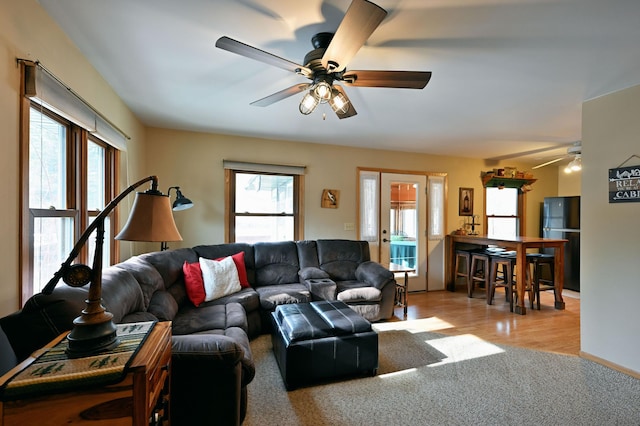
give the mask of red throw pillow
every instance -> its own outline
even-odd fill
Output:
[[[205,301],[205,291],[201,268],[199,262],[191,263],[184,261],[183,268],[185,287],[188,297],[195,306],[197,307]]]
[[[246,288],[250,287],[248,279],[244,257],[245,253],[242,251],[231,256],[236,266],[238,273],[240,283],[242,288]],[[214,259],[220,262],[223,258]]]

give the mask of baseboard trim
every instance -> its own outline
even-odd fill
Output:
[[[633,377],[640,380],[640,372],[635,371],[621,366],[601,358],[585,352],[580,350],[579,355],[580,357],[597,363],[605,366],[612,369],[628,375]]]

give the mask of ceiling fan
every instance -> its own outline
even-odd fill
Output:
[[[357,114],[344,89],[335,82],[341,82],[348,86],[423,89],[431,78],[431,72],[419,71],[378,71],[371,70],[361,71],[347,70],[346,67],[349,62],[387,15],[385,10],[366,0],[353,0],[335,33],[323,32],[313,35],[312,42],[314,49],[304,57],[304,66],[225,36],[216,40],[216,47],[296,73],[309,79],[310,83],[300,83],[250,103],[256,106],[267,106],[301,92],[308,90],[300,103],[299,109],[301,113],[307,115],[313,112],[320,103],[328,103],[340,119],[351,117]]]
[[[558,158],[537,165],[531,168],[534,169],[540,168],[564,160],[564,159],[573,157],[573,160],[569,163],[565,169],[566,174],[571,172],[580,171],[582,167],[581,154],[581,141],[576,141],[567,150],[567,154]]]

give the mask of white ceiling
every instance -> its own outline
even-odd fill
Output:
[[[225,35],[300,64],[311,49],[311,35],[321,31],[335,32],[351,0],[38,0],[142,122],[150,126],[239,135],[479,158],[510,158],[537,163],[566,153],[566,147],[581,138],[581,108],[583,101],[640,83],[640,0],[374,0],[389,14],[347,66],[352,69],[433,71],[432,79],[424,90],[346,87],[347,93],[359,114],[340,121],[326,104],[307,117],[297,112],[301,93],[264,108],[248,105],[254,101],[307,79],[295,74],[215,47],[215,40]],[[529,156],[522,153],[542,151]]]

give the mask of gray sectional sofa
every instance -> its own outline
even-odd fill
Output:
[[[368,242],[345,240],[308,240],[250,244],[238,243],[201,246],[143,254],[103,270],[103,305],[113,314],[115,323],[121,323],[153,320],[172,321],[172,368],[171,413],[173,425],[241,424],[247,409],[247,387],[255,373],[250,344],[251,339],[271,329],[271,312],[280,304],[309,302],[315,300],[341,300],[370,321],[389,319],[393,314],[395,287],[394,275],[380,264],[370,261]],[[73,288],[60,283],[51,295],[37,294],[28,300],[22,310],[0,319],[0,346],[3,352],[0,367],[23,359],[61,333],[72,328],[72,321],[84,307],[89,287]],[[243,251],[249,286],[229,295],[196,306],[190,301],[185,287],[184,264],[198,262],[198,258],[215,259],[235,254]]]

